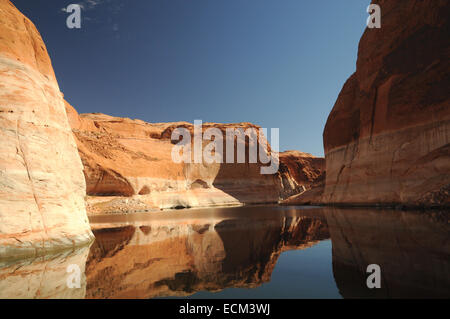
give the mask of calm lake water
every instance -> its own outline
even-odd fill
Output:
[[[0,298],[424,298],[450,298],[450,228],[448,211],[406,211],[379,209],[357,209],[263,206],[216,208],[115,216],[98,216],[90,218],[96,239],[92,246],[51,256],[11,263],[0,260]],[[369,275],[366,271],[369,264],[378,264],[381,270],[381,289],[368,289],[366,282]],[[79,288],[68,288],[68,266],[80,269]]]

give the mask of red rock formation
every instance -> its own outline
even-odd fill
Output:
[[[275,203],[289,191],[289,195],[298,192],[301,185],[308,187],[309,183],[317,177],[322,168],[321,159],[317,159],[308,154],[291,152],[280,155],[282,174],[262,175],[260,171],[261,164],[238,163],[190,164],[175,164],[171,156],[173,145],[170,139],[172,131],[178,127],[184,127],[193,132],[193,125],[187,122],[169,123],[148,123],[138,120],[113,117],[102,114],[84,114],[78,115],[75,109],[66,103],[67,112],[84,166],[88,195],[128,196],[133,198],[124,203],[119,202],[110,197],[108,207],[103,203],[90,205],[92,211],[121,210],[119,206],[128,206],[128,210],[144,210],[150,207],[163,208],[249,204],[254,203]],[[250,123],[224,124],[204,123],[202,129],[217,128],[225,134],[226,128],[260,128]],[[297,173],[297,168],[303,169]]]
[[[365,204],[398,204],[433,206],[449,204],[450,178],[450,106],[449,92],[450,82],[449,37],[450,22],[449,18],[450,2],[445,0],[411,1],[407,0],[391,1],[373,1],[381,6],[382,14],[381,29],[367,29],[360,42],[356,72],[347,80],[329,117],[324,132],[324,144],[326,156],[326,185],[322,200],[326,203]]]
[[[7,0],[0,0],[0,177],[0,257],[17,257],[27,255],[34,255],[83,243],[93,239],[87,218],[84,200],[85,194],[85,182],[83,176],[81,163],[66,115],[62,94],[59,89],[45,45],[39,33],[31,21],[24,16]]]
[[[316,157],[310,154],[297,151],[286,151],[279,154],[280,162],[279,175],[281,187],[281,198],[284,199],[297,194],[302,193],[310,189],[324,178],[325,164],[325,158]]]
[[[281,202],[282,205],[321,205],[321,202],[324,190],[324,186],[325,186],[323,178],[321,178],[317,183],[312,185],[311,188],[301,193],[292,196],[286,199]],[[325,176],[323,175],[320,176],[323,177]]]

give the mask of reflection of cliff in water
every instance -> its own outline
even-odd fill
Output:
[[[448,212],[431,211],[427,212],[409,212],[375,209],[336,209],[328,208],[325,213],[332,241],[333,266],[334,276],[341,294],[345,298],[450,298],[450,229]],[[368,264],[378,264],[381,268],[381,289],[368,289],[366,285],[367,274],[366,269]]]
[[[331,253],[334,279],[330,275],[331,267],[324,273],[315,271],[312,276],[326,276],[334,290],[336,285],[344,298],[404,298],[427,297],[450,298],[450,229],[448,212],[407,212],[378,209],[365,209],[270,207],[250,207],[196,210],[149,215],[106,216],[91,218],[96,240],[92,246],[32,260],[12,261],[0,260],[0,298],[146,298],[191,295],[199,291],[218,291],[228,288],[254,288],[268,282],[287,285],[286,289],[292,290],[292,299],[297,297],[295,287],[304,287],[305,296],[316,288],[311,283],[305,284],[298,272],[305,271],[302,275],[310,276],[308,267],[296,267],[303,262],[310,268],[325,263],[329,266]],[[280,267],[288,260],[292,272],[284,273],[276,272],[276,276],[271,277],[279,257],[283,251],[308,248],[314,250],[314,260],[306,258],[304,252],[286,254],[291,259],[280,259]],[[381,268],[381,289],[368,289],[366,285],[368,264],[378,264]],[[80,289],[67,288],[67,267],[74,264],[80,267],[81,274]],[[329,246],[314,246],[317,242],[331,237],[331,252]],[[267,289],[268,296],[272,296],[269,284],[254,290]],[[246,290],[245,296],[253,297],[253,290]]]
[[[48,299],[52,298],[61,299],[78,299],[85,298],[86,288],[86,279],[84,273],[84,269],[89,251],[89,246],[75,249],[36,258],[17,261],[4,261],[0,260],[0,299]],[[80,287],[76,289],[68,288],[67,281],[69,273],[67,271],[69,265],[75,265],[79,266],[80,273]]]
[[[87,287],[87,298],[148,298],[166,296],[185,296],[202,290],[217,291],[229,287],[256,287],[269,280],[277,260],[281,252],[288,249],[299,249],[311,246],[318,241],[329,237],[323,218],[312,216],[288,216],[272,211],[272,215],[249,216],[245,218],[208,218],[153,221],[147,225],[133,226],[95,231],[96,241],[92,246],[86,267]]]

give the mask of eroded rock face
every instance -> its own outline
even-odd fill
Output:
[[[324,180],[325,174],[325,158],[316,157],[308,153],[304,153],[299,151],[288,151],[280,153],[280,167],[278,175],[280,179],[281,189],[281,199],[285,199],[289,197],[309,190]]]
[[[135,197],[130,203],[141,203],[158,208],[188,207],[266,203],[276,203],[284,192],[284,188],[288,186],[290,194],[299,191],[300,183],[306,184],[318,174],[320,165],[310,156],[295,162],[296,152],[285,157],[292,161],[281,167],[287,168],[282,177],[278,174],[265,175],[261,174],[262,163],[248,163],[221,163],[206,164],[183,163],[177,164],[172,159],[172,150],[175,145],[171,141],[172,130],[180,127],[188,129],[193,135],[193,125],[187,122],[169,123],[147,123],[143,121],[114,117],[102,114],[78,114],[73,107],[66,103],[67,112],[84,166],[88,195],[102,195]],[[204,123],[202,129],[216,128],[223,132],[224,137],[227,128],[251,128],[260,129],[251,123],[226,124]],[[295,169],[300,165],[310,165],[315,168],[296,173]],[[245,141],[248,150],[248,144],[257,141]],[[226,151],[224,146],[224,158],[226,158]],[[294,173],[298,174],[293,177],[289,174]],[[291,183],[283,183],[283,180]]]
[[[0,0],[0,7],[0,172],[0,257],[18,257],[38,254],[83,243],[91,240],[92,236],[86,214],[84,199],[85,195],[85,184],[82,171],[82,165],[67,118],[62,95],[59,89],[45,45],[39,33],[31,21],[24,16],[7,0]]]
[[[448,91],[450,84],[450,62],[448,58],[450,21],[448,17],[450,4],[447,0],[427,1],[373,1],[380,4],[382,12],[382,29],[367,29],[360,41],[356,73],[347,80],[329,117],[324,132],[324,144],[326,156],[326,186],[322,201],[326,203],[365,204],[397,204],[436,206],[449,204],[450,175],[450,102]]]
[[[310,188],[303,192],[292,196],[284,200],[279,204],[283,205],[321,205],[322,198],[325,184],[323,179],[322,181],[312,185]]]

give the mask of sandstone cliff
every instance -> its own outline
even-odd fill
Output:
[[[24,16],[7,0],[0,0],[0,7],[0,160],[0,257],[14,257],[39,254],[47,251],[76,245],[90,240],[92,236],[86,214],[84,199],[85,187],[81,163],[66,115],[63,98],[60,92],[45,45],[39,33],[31,21]]]
[[[322,200],[325,203],[362,204],[398,204],[436,206],[449,204],[450,178],[450,106],[449,92],[450,82],[449,37],[450,22],[449,18],[450,2],[445,0],[411,1],[407,0],[391,1],[373,1],[382,7],[382,29],[367,29],[360,41],[356,72],[347,80],[329,117],[324,132],[324,143],[326,158],[326,185]]]
[[[324,180],[325,174],[323,174],[320,179],[315,182],[310,188],[301,193],[294,195],[283,200],[280,204],[285,205],[322,205],[322,198],[324,190],[325,185]]]
[[[320,202],[321,195],[323,191],[323,185],[325,178],[325,158],[315,157],[310,154],[297,151],[287,151],[280,154],[280,162],[279,177],[281,181],[282,203],[289,205],[305,205]]]
[[[297,151],[288,151],[280,153],[280,164],[279,175],[281,182],[282,199],[290,196],[298,194],[310,189],[324,178],[325,172],[325,159],[321,157],[316,157],[310,154]]]
[[[147,123],[143,121],[114,117],[102,114],[78,114],[72,106],[66,103],[67,112],[84,166],[88,195],[103,197],[89,200],[91,211],[107,212],[124,210],[146,210],[150,208],[170,208],[269,203],[276,203],[280,198],[303,191],[303,185],[308,186],[321,172],[323,159],[317,159],[308,154],[292,152],[280,155],[282,174],[262,175],[260,171],[262,164],[240,163],[216,163],[210,164],[174,163],[171,156],[173,145],[171,138],[172,131],[178,127],[184,127],[193,133],[193,125],[187,122],[169,123]],[[226,128],[260,128],[250,123],[227,124],[203,123],[203,129],[216,128],[225,133]],[[249,144],[256,141],[246,140],[247,154]],[[116,198],[131,197],[124,201]]]

